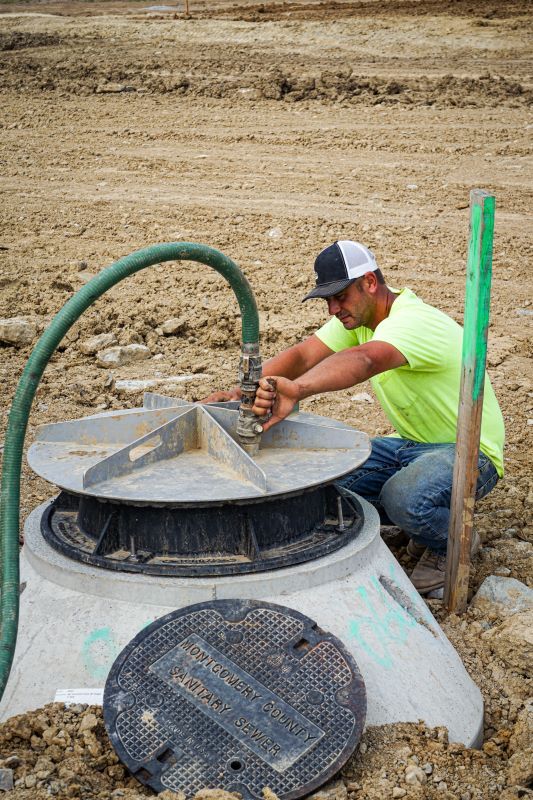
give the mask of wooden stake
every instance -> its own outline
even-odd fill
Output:
[[[470,552],[475,495],[478,472],[478,458],[483,400],[490,304],[495,197],[485,191],[476,189],[470,192],[470,236],[468,252],[461,381],[453,478],[444,598],[445,607],[451,612],[462,613],[466,609],[470,563]]]

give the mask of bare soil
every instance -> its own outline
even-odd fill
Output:
[[[322,303],[299,303],[312,281],[312,264],[317,251],[338,238],[357,238],[373,249],[391,286],[408,286],[461,322],[463,314],[469,191],[476,186],[495,192],[497,203],[488,368],[507,424],[506,477],[477,508],[475,522],[484,546],[472,565],[471,593],[489,573],[506,574],[532,585],[532,434],[531,341],[533,300],[530,280],[533,74],[531,67],[531,13],[525,0],[497,2],[417,0],[390,2],[240,2],[191,0],[189,18],[180,4],[169,11],[135,2],[38,2],[0,4],[0,108],[3,212],[0,224],[0,317],[26,317],[43,330],[66,300],[104,266],[145,245],[174,240],[202,242],[222,250],[242,267],[252,284],[261,313],[262,353],[266,357],[312,333],[327,317]],[[96,302],[69,333],[46,370],[35,400],[26,441],[31,443],[36,425],[141,403],[141,394],[117,389],[116,379],[195,374],[180,393],[191,400],[235,383],[241,322],[234,297],[223,279],[206,267],[186,263],[156,266],[125,281]],[[350,800],[392,797],[393,787],[405,788],[407,798],[488,799],[532,796],[530,777],[516,766],[524,746],[517,732],[531,686],[528,671],[502,661],[483,634],[496,623],[471,608],[463,618],[445,617],[437,602],[431,605],[482,690],[486,704],[486,745],[480,754],[447,745],[444,734],[411,724],[371,730],[344,776]],[[148,793],[132,787],[116,765],[98,720],[99,748],[66,751],[81,765],[60,778],[57,757],[39,771],[36,766],[45,727],[68,728],[73,739],[78,735],[76,713],[53,706],[26,719],[30,738],[16,734],[8,722],[1,729],[1,756],[17,755],[15,800],[46,797],[131,797]],[[372,435],[391,430],[377,403],[354,398],[371,387],[364,386],[307,400],[304,408],[348,421]],[[121,344],[146,343],[153,358],[109,373],[78,348],[81,341],[102,332],[115,332]],[[0,346],[1,432],[5,429],[10,401],[31,347]],[[24,466],[21,502],[22,517],[54,491]],[[434,765],[424,786],[407,786],[402,777],[409,759]],[[171,317],[183,318],[179,335],[164,337],[159,326]],[[412,567],[402,547],[395,550],[403,565]],[[28,774],[51,773],[25,784]]]

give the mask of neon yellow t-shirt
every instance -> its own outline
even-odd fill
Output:
[[[416,441],[431,443],[455,443],[461,370],[463,329],[447,315],[434,307],[425,303],[406,287],[398,295],[390,310],[389,316],[378,325],[374,331],[363,326],[347,331],[337,318],[333,317],[316,332],[317,337],[328,347],[335,352],[373,340],[387,342],[399,350],[409,362],[404,366],[381,373],[371,378],[371,384],[384,411],[399,436]],[[502,414],[487,374],[485,382],[480,448],[493,462],[500,477],[503,473],[504,424]]]

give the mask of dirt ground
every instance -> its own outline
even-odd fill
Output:
[[[357,238],[372,248],[391,286],[408,286],[461,322],[463,312],[469,193],[474,186],[494,191],[497,201],[488,369],[507,422],[506,477],[476,509],[475,523],[484,545],[472,568],[471,592],[490,574],[508,575],[531,585],[533,557],[531,540],[533,395],[531,385],[532,288],[530,280],[533,74],[531,64],[531,13],[525,0],[310,2],[191,2],[188,18],[182,5],[169,7],[120,2],[45,2],[0,3],[0,113],[1,137],[0,318],[24,317],[42,330],[65,301],[103,267],[143,246],[166,241],[199,241],[222,250],[242,267],[252,284],[261,314],[261,348],[265,357],[309,334],[326,319],[326,307],[318,301],[301,306],[300,299],[313,283],[312,264],[317,251],[338,238]],[[155,389],[195,400],[236,380],[240,324],[233,293],[217,274],[197,264],[171,264],[154,267],[128,279],[95,303],[70,332],[45,372],[34,403],[26,443],[31,443],[36,425],[141,403],[141,393],[120,389],[120,379],[198,375],[170,391],[163,382]],[[470,609],[464,618],[446,617],[437,602],[431,606],[483,692],[486,705],[486,747],[478,754],[448,745],[443,734],[412,725],[369,731],[344,776],[350,800],[394,797],[487,800],[531,796],[531,771],[517,766],[524,748],[524,707],[531,690],[527,669],[509,661],[485,634],[502,622]],[[133,797],[101,731],[96,756],[84,745],[75,755],[84,767],[59,777],[56,757],[33,782],[45,727],[76,725],[75,715],[51,706],[27,738],[3,725],[0,756],[16,755],[14,799],[49,797]],[[372,435],[391,430],[375,401],[356,398],[369,385],[304,401],[303,408],[348,421]],[[151,359],[109,372],[78,347],[93,334],[115,332],[120,344],[141,343],[150,347]],[[1,436],[15,387],[31,347],[3,346],[0,351]],[[53,490],[23,467],[21,518]],[[433,765],[425,785],[406,785],[400,777],[409,759]],[[162,335],[162,323],[180,317],[178,335]],[[396,550],[399,559],[409,567],[404,550]]]

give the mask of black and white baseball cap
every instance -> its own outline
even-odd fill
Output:
[[[372,252],[362,244],[349,240],[343,240],[335,242],[320,252],[315,261],[314,268],[316,275],[316,287],[305,296],[302,302],[312,298],[325,298],[330,297],[340,292],[358,278],[368,272],[377,270],[378,266]]]

